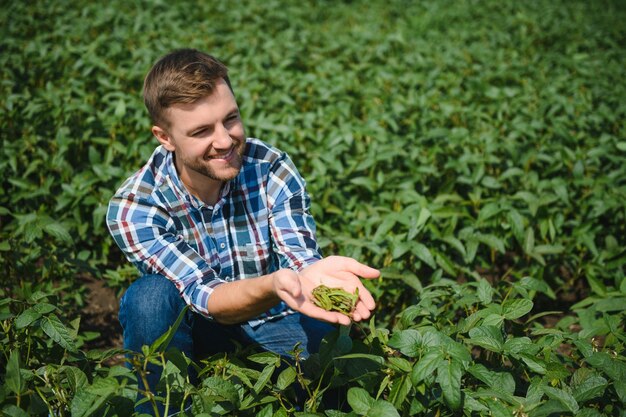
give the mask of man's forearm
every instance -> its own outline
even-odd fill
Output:
[[[274,286],[274,273],[264,276],[224,283],[216,287],[209,298],[208,305],[208,310],[217,322],[224,324],[232,324],[244,322],[253,318],[268,310],[280,302],[281,300],[277,295]]]

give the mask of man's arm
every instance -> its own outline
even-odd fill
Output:
[[[300,271],[322,258],[316,238],[316,227],[315,222],[310,212],[310,198],[306,190],[305,182],[289,157],[284,153],[281,158],[274,162],[270,171],[267,187],[267,195],[268,207],[270,211],[269,222],[274,252],[278,255],[281,267]]]
[[[206,317],[210,317],[207,302],[214,289],[225,282],[219,278],[208,262],[175,231],[174,224],[168,213],[151,202],[129,193],[124,195],[117,195],[110,201],[106,219],[111,235],[126,257],[145,274],[161,274],[174,283],[180,292],[182,297],[192,310]]]
[[[358,287],[360,297],[351,320],[358,321],[367,319],[376,305],[371,295],[361,282],[359,277],[371,279],[379,276],[379,271],[362,264],[351,258],[332,256],[323,259],[303,269],[300,273],[285,268],[261,277],[225,283],[216,288],[209,300],[208,309],[217,321],[226,324],[232,324],[248,320],[266,311],[281,300],[294,310],[314,318],[332,323],[350,325],[351,319],[340,313],[323,310],[313,303],[311,293],[314,288],[322,283],[330,287],[340,287],[352,292]]]
[[[344,257],[329,257],[320,261],[321,255],[316,240],[316,226],[310,211],[310,199],[306,189],[305,182],[289,157],[285,154],[274,163],[271,170],[267,187],[270,215],[269,222],[275,251],[278,255],[282,267],[299,271],[298,283],[284,284],[283,288],[298,288],[294,291],[279,291],[280,298],[292,308],[314,317],[328,321],[349,324],[349,318],[338,313],[328,314],[310,303],[312,289],[321,284],[333,287],[340,287],[352,293],[357,287],[359,291],[359,299],[352,318],[356,321],[367,319],[376,305],[369,291],[364,287],[359,278],[375,278],[379,276],[379,271],[359,263],[353,259]]]

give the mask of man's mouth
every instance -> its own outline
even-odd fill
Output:
[[[205,160],[213,160],[217,159],[228,160],[233,156],[235,151],[235,147],[232,147],[228,152],[214,155],[210,155],[205,157]]]

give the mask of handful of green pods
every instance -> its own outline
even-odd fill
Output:
[[[359,297],[358,286],[353,294],[350,293],[341,288],[330,288],[324,285],[318,285],[312,292],[314,305],[328,311],[335,311],[351,317]]]

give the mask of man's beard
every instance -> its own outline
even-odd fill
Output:
[[[217,170],[210,166],[211,160],[196,160],[192,162],[183,160],[182,162],[190,169],[199,173],[213,180],[225,182],[234,179],[239,173],[241,171],[245,142],[237,145],[234,150],[234,153],[228,167]]]

